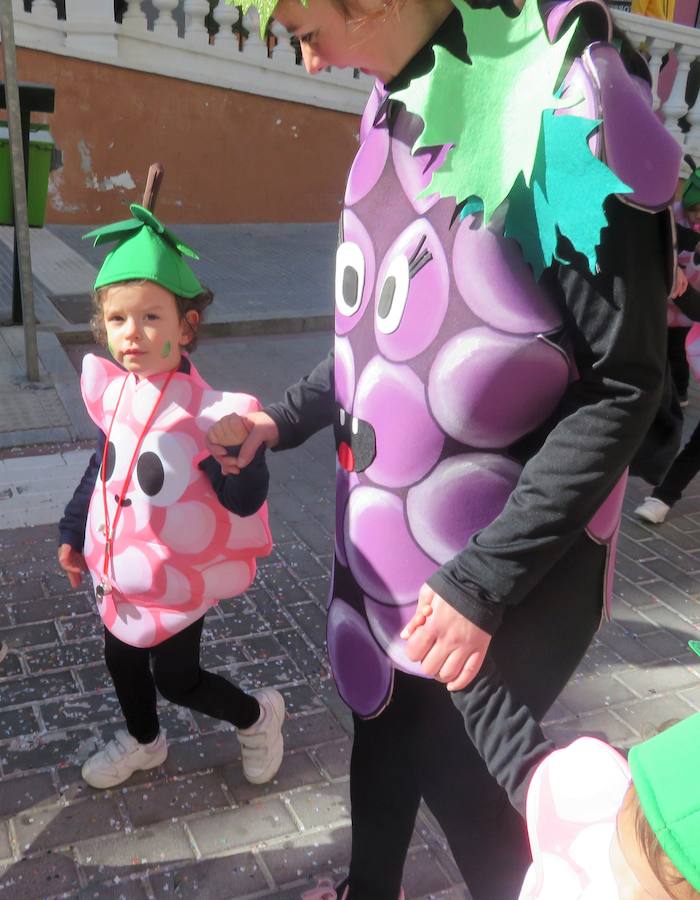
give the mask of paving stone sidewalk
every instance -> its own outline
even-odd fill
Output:
[[[87,590],[71,591],[55,564],[55,528],[50,524],[0,529],[0,635],[12,648],[0,671],[0,900],[187,898],[210,900],[256,897],[295,898],[320,875],[338,875],[347,863],[349,844],[348,777],[350,719],[330,679],[324,648],[326,594],[331,560],[334,494],[331,437],[321,433],[296,451],[272,455],[271,523],[277,544],[271,557],[263,561],[253,589],[243,598],[224,602],[209,614],[203,645],[203,664],[232,677],[245,688],[274,684],[284,693],[288,707],[285,762],[275,782],[256,788],[242,780],[236,740],[230,728],[162,702],[161,713],[171,746],[168,759],[162,768],[136,776],[119,789],[97,792],[80,782],[79,765],[121,722],[102,656],[101,626]],[[561,743],[588,732],[626,748],[667,720],[700,710],[700,665],[686,647],[700,625],[700,484],[692,485],[666,525],[652,529],[629,516],[644,492],[637,481],[628,488],[616,583],[615,621],[602,629],[576,675],[548,717],[548,729]],[[194,361],[212,384],[253,391],[267,401],[324,355],[330,335],[204,339]],[[464,898],[468,896],[434,821],[422,810],[405,873],[406,897]]]

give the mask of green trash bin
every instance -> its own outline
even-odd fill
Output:
[[[30,130],[30,139],[28,173],[28,218],[30,227],[40,227],[44,225],[48,192],[48,184],[53,158],[55,143],[46,125],[31,125]],[[6,122],[0,122],[0,225],[14,225],[12,193],[11,157],[9,139],[9,130]]]

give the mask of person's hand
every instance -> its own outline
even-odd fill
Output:
[[[235,412],[225,416],[209,429],[207,436],[211,443],[219,445],[223,447],[232,446],[239,446],[244,442],[248,435],[249,430],[246,426],[242,417]]]
[[[445,683],[450,691],[462,690],[474,679],[479,672],[491,640],[491,636],[462,615],[431,589],[428,585],[424,584],[419,593],[417,612],[401,632],[401,637],[407,640],[406,651],[409,658],[414,661],[420,661],[425,674]]]
[[[87,568],[83,554],[77,551],[68,544],[63,543],[59,546],[58,553],[58,560],[59,564],[66,574],[72,587],[75,588],[79,586],[82,574]]]
[[[680,266],[676,266],[676,271],[673,288],[669,299],[675,299],[684,294],[688,287],[688,280],[683,270]]]
[[[279,442],[279,433],[277,425],[269,415],[262,411],[248,413],[240,418],[244,426],[246,433],[243,440],[229,443],[240,443],[241,447],[237,457],[232,457],[227,454],[226,446],[215,438],[218,434],[217,429],[230,417],[225,417],[210,429],[207,435],[207,444],[210,451],[220,464],[223,474],[239,474],[241,470],[251,462],[260,446],[264,443],[269,447],[273,447]]]

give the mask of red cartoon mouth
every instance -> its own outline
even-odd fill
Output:
[[[362,472],[372,463],[376,455],[376,438],[374,429],[370,423],[350,415],[342,407],[338,407],[338,411],[334,427],[339,465],[348,472]]]

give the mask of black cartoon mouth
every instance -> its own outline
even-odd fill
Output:
[[[129,498],[123,498],[121,501],[121,507],[128,507],[132,504],[132,500]],[[119,506],[120,502],[120,498],[119,495],[115,494],[114,497],[115,501]]]
[[[350,415],[343,407],[338,406],[334,426],[338,458],[341,466],[348,472],[361,472],[370,466],[376,455],[376,436],[373,426],[368,422]]]

